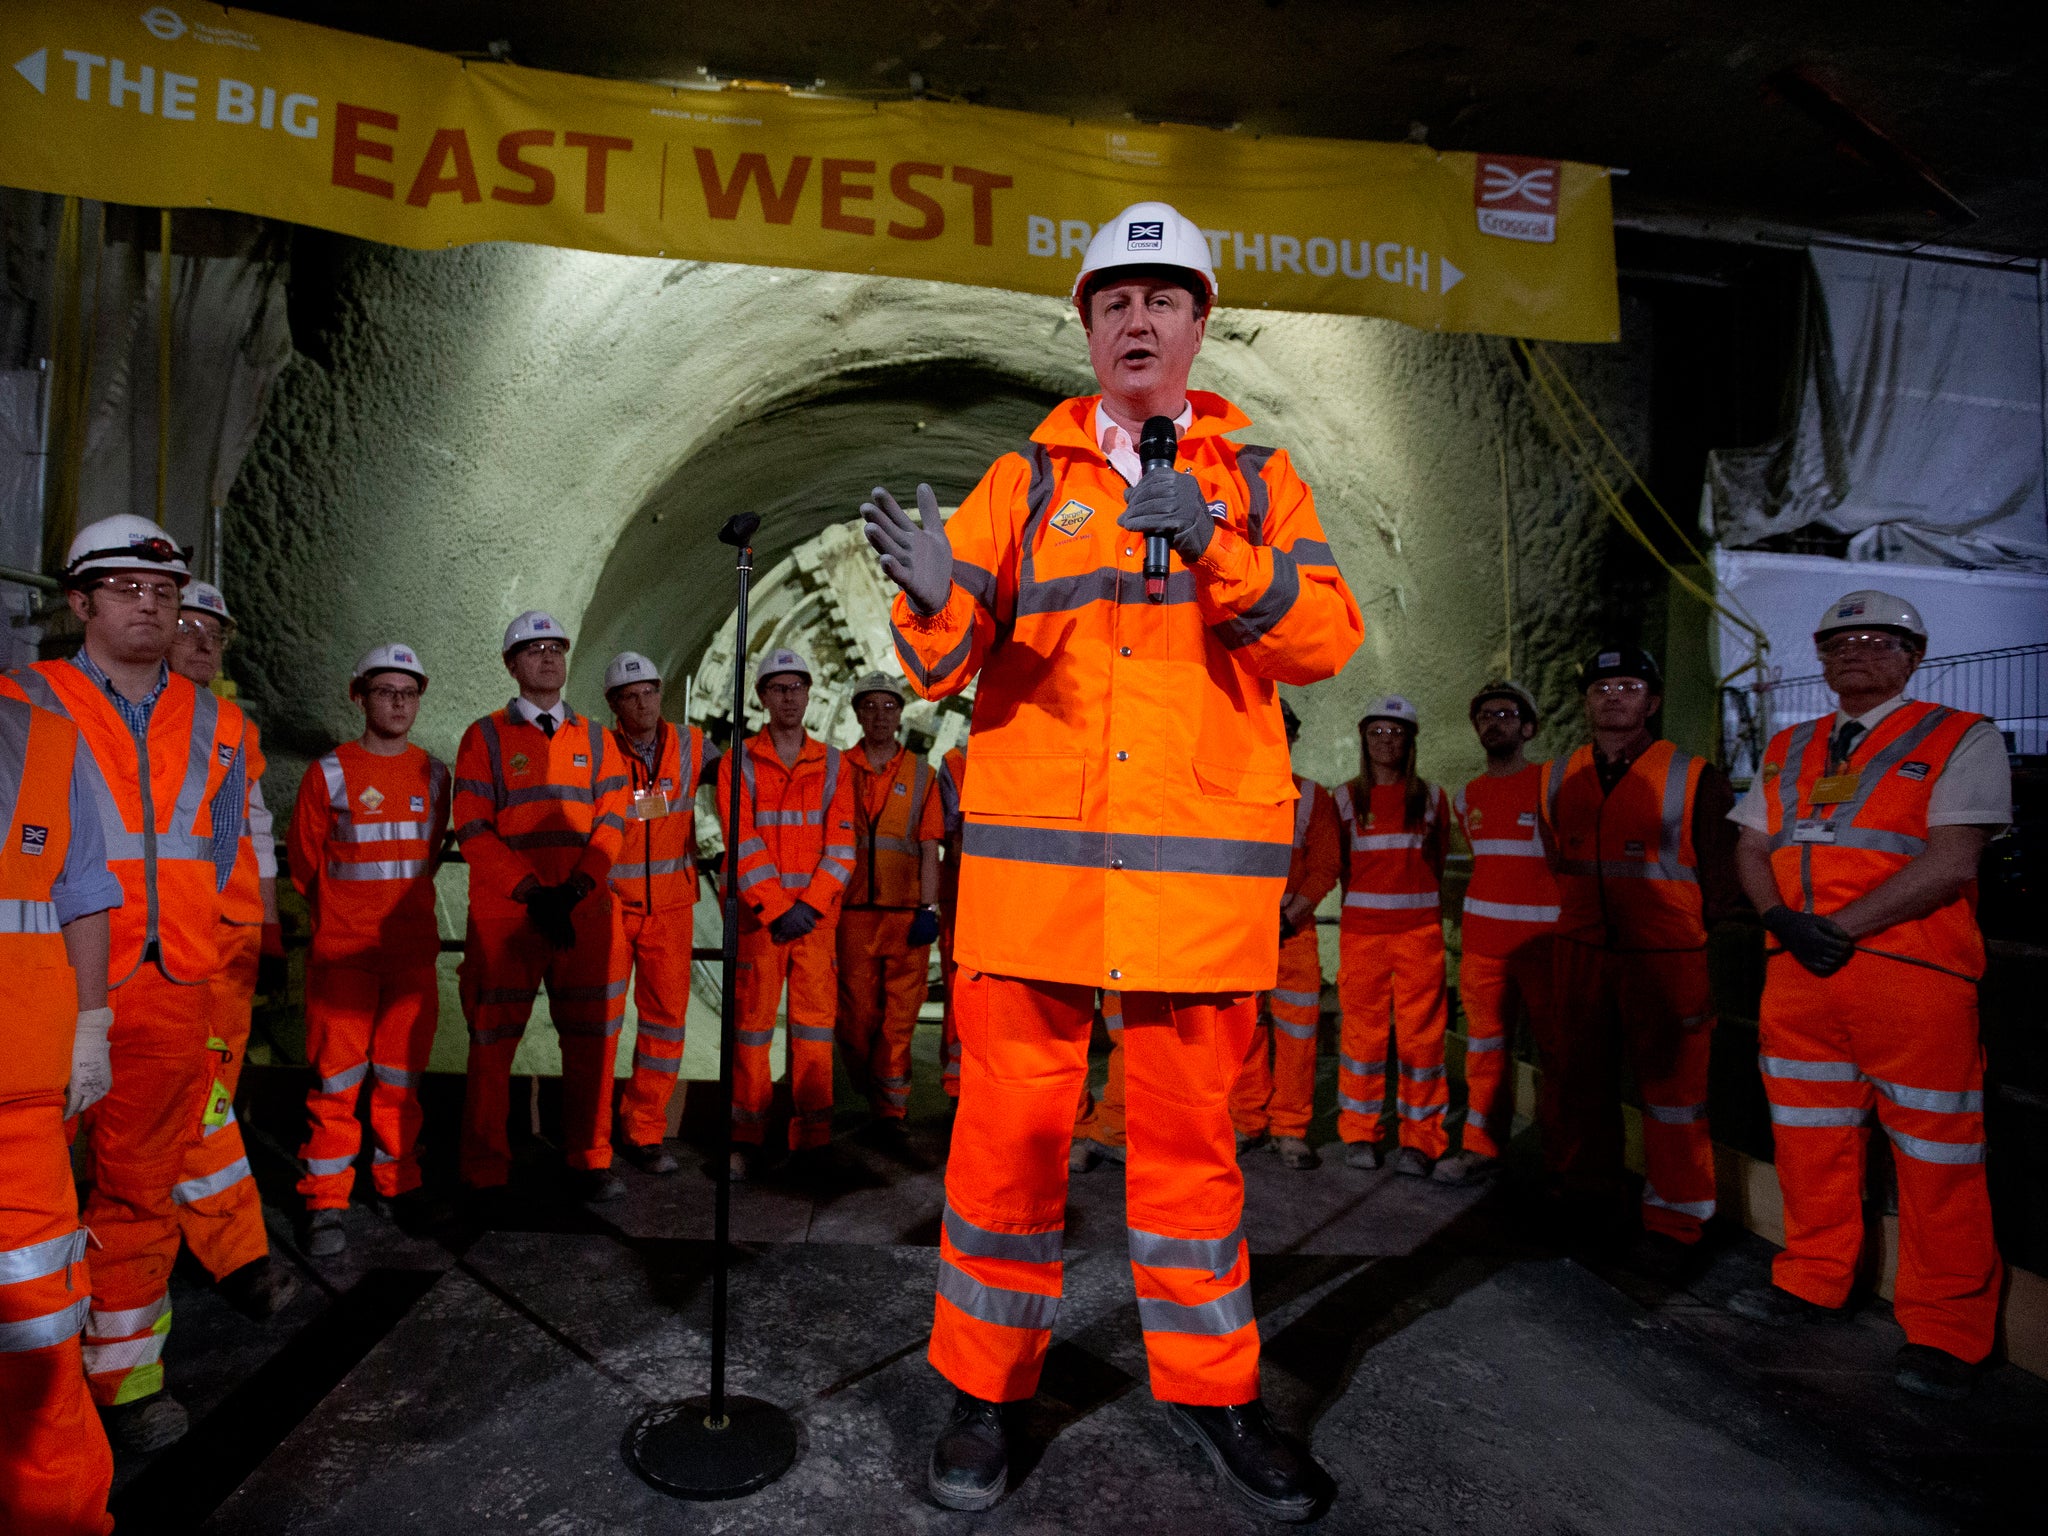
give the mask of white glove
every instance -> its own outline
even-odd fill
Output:
[[[96,1008],[78,1013],[64,1115],[68,1120],[106,1096],[112,1085],[109,1033],[114,1017],[111,1007]]]

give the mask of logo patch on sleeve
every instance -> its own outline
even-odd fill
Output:
[[[572,754],[572,766],[577,767],[588,767],[589,763],[588,754],[582,753]]]
[[[1925,761],[1910,760],[1900,764],[1897,771],[1901,777],[1916,781],[1924,780],[1931,770],[1931,764]]]
[[[22,854],[30,856],[41,856],[45,850],[48,838],[48,827],[24,823],[22,830],[20,849]]]
[[[1537,817],[1535,812],[1521,812],[1517,818],[1518,826],[1534,828],[1537,824]]]
[[[1207,509],[1214,520],[1220,522],[1228,522],[1228,503],[1220,499],[1206,503]]]
[[[218,762],[224,767],[230,765],[234,759],[235,750],[232,744],[223,742],[218,744],[216,749]]]
[[[409,805],[411,813],[424,813],[426,809],[426,800],[424,796],[409,796]]]
[[[1051,526],[1062,534],[1070,537],[1076,534],[1092,516],[1095,509],[1079,500],[1068,500],[1049,520]]]

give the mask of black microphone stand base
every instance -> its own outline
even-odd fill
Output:
[[[710,1427],[710,1397],[696,1396],[646,1412],[627,1429],[623,1449],[626,1460],[636,1473],[657,1490],[698,1503],[738,1498],[754,1493],[782,1476],[794,1462],[799,1447],[795,1422],[782,1408],[752,1397],[728,1394],[725,1399],[725,1422],[723,1428]]]

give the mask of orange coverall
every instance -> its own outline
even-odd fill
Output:
[[[941,763],[938,788],[942,807],[944,834],[940,879],[941,930],[938,943],[945,1000],[941,1025],[941,1080],[944,1093],[957,1100],[959,1092],[960,1051],[954,998],[955,972],[953,949],[958,901],[959,868],[965,819],[960,807],[966,768],[965,747],[948,750]]]
[[[770,1052],[778,1007],[787,986],[788,1072],[794,1105],[788,1140],[793,1151],[821,1147],[830,1142],[833,1093],[834,1012],[837,1001],[835,924],[854,861],[852,779],[838,750],[807,735],[795,765],[784,765],[766,728],[718,761],[720,816],[729,810],[730,772],[741,771],[740,826],[724,830],[736,867],[740,903],[732,1137],[737,1143],[760,1146],[772,1097]],[[768,927],[801,899],[820,915],[812,932],[787,943],[776,943]]]
[[[702,730],[691,725],[685,732],[662,720],[650,764],[616,727],[611,736],[631,779],[626,829],[620,857],[610,874],[616,924],[612,982],[621,986],[633,976],[637,1032],[632,1074],[621,1097],[619,1117],[623,1134],[635,1146],[656,1145],[668,1135],[667,1112],[678,1080],[684,1051],[698,882],[694,802],[704,757]]]
[[[927,994],[930,945],[909,945],[908,931],[920,904],[922,847],[944,837],[943,812],[933,772],[924,758],[900,746],[887,768],[870,771],[864,748],[857,746],[843,755],[851,774],[856,856],[855,870],[838,921],[838,1039],[856,1082],[864,1083],[877,1118],[905,1119],[910,1094],[912,1037]]]
[[[433,875],[451,814],[447,766],[415,745],[388,757],[346,742],[309,766],[295,804],[290,836],[292,879],[313,908],[313,938],[306,985],[307,1053],[319,1079],[308,1095],[309,1135],[300,1152],[305,1171],[298,1187],[310,1210],[347,1208],[362,1137],[356,1106],[369,1079],[373,1186],[388,1200],[420,1186],[417,1141],[423,1118],[419,1095],[438,1025],[438,932]]]
[[[1222,397],[1195,391],[1179,457],[1217,518],[1211,540],[1192,569],[1175,557],[1163,604],[1143,600],[1143,538],[1117,528],[1128,486],[1093,434],[1096,398],[1058,405],[1022,451],[999,458],[947,525],[955,560],[948,602],[926,617],[899,594],[892,613],[898,654],[920,695],[947,697],[978,676],[955,948],[963,1056],[961,1106],[952,1141],[931,1360],[952,1383],[985,1400],[1026,1399],[1036,1387],[1060,1293],[1068,1146],[1085,1079],[1097,988],[1121,993],[1129,1147],[1126,1193],[1131,1259],[1155,1396],[1188,1404],[1238,1404],[1258,1396],[1258,1340],[1239,1225],[1243,1197],[1227,1100],[1253,1031],[1256,993],[1273,987],[1277,971],[1277,907],[1291,861],[1294,786],[1275,684],[1314,682],[1337,672],[1358,644],[1363,624],[1331,556],[1308,492],[1282,451],[1240,446],[1223,437],[1249,421]]]
[[[607,732],[570,709],[551,737],[510,706],[469,726],[458,750],[453,816],[456,837],[470,868],[469,919],[460,990],[471,1038],[460,1165],[463,1181],[478,1188],[504,1184],[511,1166],[507,1121],[511,1065],[543,980],[562,1054],[564,1154],[569,1168],[585,1171],[609,1167],[613,1067],[624,1008],[624,984],[612,980],[611,950],[613,927],[608,875],[620,849],[628,803],[628,775]],[[574,874],[583,874],[593,887],[573,910],[574,947],[557,951],[538,933],[514,891],[526,880],[558,886]]]
[[[1985,966],[1974,881],[1943,908],[1860,939],[1857,954],[1831,978],[1816,977],[1780,950],[1769,957],[1760,1021],[1762,1068],[1772,1120],[1788,1242],[1773,1264],[1775,1284],[1822,1306],[1839,1306],[1848,1298],[1861,1249],[1864,1167],[1872,1113],[1892,1141],[1899,1202],[1900,1242],[1893,1311],[1907,1338],[1975,1363],[1994,1348],[2003,1267],[1996,1247],[1984,1168],[1983,1053],[1978,1034],[1976,981]],[[1868,894],[1926,848],[1930,793],[1965,733],[1982,717],[1923,702],[1907,702],[1862,736],[1845,764],[1829,763],[1829,718],[1793,727],[1775,736],[1764,758],[1771,862],[1783,903],[1827,915]],[[1816,807],[1814,787],[1828,771],[1857,778],[1851,799]]]

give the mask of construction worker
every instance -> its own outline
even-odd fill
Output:
[[[613,984],[623,987],[630,975],[638,1023],[632,1074],[620,1100],[619,1119],[626,1157],[642,1170],[659,1176],[675,1172],[679,1163],[665,1145],[668,1108],[678,1080],[684,1049],[698,883],[694,803],[705,755],[704,735],[695,725],[680,729],[662,718],[663,687],[659,667],[643,654],[623,651],[608,663],[604,677],[606,701],[614,713],[613,742],[630,778],[626,832],[620,857],[609,875],[614,906]]]
[[[347,1246],[342,1214],[349,1205],[362,1138],[357,1112],[365,1083],[369,1084],[373,1186],[403,1226],[419,1232],[437,1226],[447,1212],[423,1187],[417,1147],[423,1116],[420,1094],[439,1019],[438,942],[434,877],[450,818],[451,788],[448,767],[409,740],[429,680],[414,648],[389,642],[366,652],[352,671],[348,695],[363,714],[363,732],[309,765],[297,795],[290,832],[292,879],[311,907],[313,927],[305,990],[308,1057],[318,1078],[307,1099],[309,1133],[300,1153],[305,1172],[297,1188],[307,1204],[301,1242],[314,1257],[332,1257]]]
[[[1716,1200],[1706,1101],[1713,1016],[1706,953],[1708,927],[1734,902],[1732,795],[1720,770],[1656,737],[1650,723],[1661,707],[1661,677],[1655,659],[1636,647],[1597,651],[1578,671],[1593,743],[1541,769],[1539,817],[1561,893],[1548,1041],[1539,1033],[1539,1053],[1556,1108],[1554,1137],[1546,1132],[1545,1157],[1574,1215],[1605,1222],[1623,1188],[1622,1066],[1625,1056],[1643,1100],[1642,1134],[1645,1171],[1632,1265],[1655,1278],[1674,1282],[1686,1272]]]
[[[114,1462],[87,1386],[78,1338],[88,1315],[87,1232],[80,1223],[65,1122],[96,1104],[112,1086],[107,997],[110,912],[124,903],[120,883],[108,872],[99,809],[106,793],[72,723],[29,702],[14,683],[0,682],[0,867],[0,965],[10,979],[7,1050],[0,1054],[0,1530],[56,1536],[103,1536],[114,1528],[106,1510]]]
[[[929,1464],[930,1490],[948,1508],[988,1508],[1008,1481],[1002,1403],[1032,1396],[1057,1308],[1069,1133],[1084,1078],[1097,988],[1120,992],[1129,1123],[1126,1187],[1131,1256],[1154,1391],[1179,1433],[1203,1447],[1241,1498],[1282,1519],[1310,1518],[1327,1487],[1313,1461],[1279,1436],[1263,1406],[1228,1095],[1255,1028],[1256,994],[1275,985],[1278,907],[1289,864],[1294,789],[1275,687],[1332,676],[1357,646],[1363,624],[1285,451],[1239,446],[1223,436],[1249,423],[1228,400],[1185,387],[1216,291],[1207,238],[1169,205],[1144,202],[1116,215],[1091,241],[1073,292],[1102,394],[1057,405],[1022,450],[1001,456],[945,527],[929,486],[917,487],[921,527],[881,488],[862,510],[885,573],[904,589],[892,611],[898,654],[921,696],[955,695],[977,676],[956,953],[963,1060],[961,1107],[953,1137],[931,1360],[962,1394]],[[1154,417],[1178,434],[1177,466],[1146,473],[1137,449]],[[1155,535],[1158,577],[1142,574]]]
[[[1730,1310],[1774,1326],[1845,1313],[1860,1258],[1865,1155],[1873,1111],[1891,1140],[1898,1195],[1899,1249],[1893,1311],[1908,1340],[1896,1359],[1896,1384],[1926,1397],[1962,1399],[1994,1344],[2002,1277],[1984,1176],[1983,1069],[1975,986],[1985,962],[1975,911],[1977,867],[1986,842],[2011,821],[2010,767],[1999,731],[1981,716],[1903,697],[1928,644],[1925,623],[1911,603],[1883,591],[1859,590],[1829,605],[1814,636],[1828,684],[1840,701],[1834,715],[1779,731],[1766,750],[1759,775],[1737,811],[1741,880],[1772,938],[1761,1011],[1761,1065],[1773,1123],[1787,1239],[1768,1286],[1735,1295]]]
[[[1448,1149],[1444,1042],[1449,1012],[1440,891],[1450,820],[1449,802],[1440,787],[1420,777],[1415,767],[1420,712],[1403,696],[1387,695],[1374,702],[1360,721],[1361,776],[1334,791],[1345,893],[1340,925],[1339,999],[1342,1011],[1338,1126],[1349,1168],[1373,1169],[1382,1165],[1381,1143],[1391,1126],[1384,1110],[1390,1039],[1399,1071],[1395,1102],[1398,1145],[1386,1163],[1395,1173],[1424,1178]]]
[[[1472,874],[1462,906],[1459,996],[1468,1029],[1464,1073],[1468,1101],[1459,1151],[1439,1160],[1431,1176],[1452,1185],[1478,1183],[1496,1174],[1513,1119],[1514,1084],[1508,1046],[1515,1006],[1547,1022],[1554,932],[1559,915],[1559,897],[1539,833],[1539,768],[1526,760],[1525,749],[1539,727],[1535,699],[1520,684],[1503,678],[1486,684],[1473,696],[1467,713],[1486,757],[1485,771],[1460,789],[1452,805],[1472,855]]]
[[[561,1050],[564,1154],[576,1195],[591,1202],[616,1198],[626,1187],[611,1169],[612,1078],[626,985],[611,978],[612,916],[608,874],[620,851],[629,807],[628,775],[609,732],[573,711],[562,698],[570,639],[551,614],[530,609],[505,630],[500,654],[520,690],[505,708],[469,726],[457,751],[453,832],[469,866],[469,914],[460,993],[470,1036],[460,1167],[463,1181],[477,1191],[505,1186],[512,1168],[507,1125],[511,1064],[543,981]]]
[[[159,1450],[184,1435],[188,1414],[164,1389],[162,1351],[170,1326],[169,1274],[179,1246],[178,1211],[171,1192],[198,1137],[218,1056],[211,1052],[211,978],[218,969],[221,895],[234,871],[245,820],[244,719],[239,708],[171,672],[165,661],[176,634],[180,591],[190,578],[184,555],[160,527],[127,513],[91,523],[72,540],[64,573],[68,604],[85,629],[81,649],[71,660],[38,662],[12,675],[30,701],[68,717],[94,759],[109,868],[121,882],[124,902],[111,918],[112,1088],[80,1121],[90,1188],[81,1218],[95,1240],[86,1258],[92,1292],[82,1350],[91,1391],[115,1448],[136,1452]]]
[[[744,1180],[762,1146],[772,1094],[770,1051],[777,1012],[787,987],[787,1061],[793,1108],[788,1144],[799,1155],[822,1153],[831,1140],[834,1016],[837,1000],[835,923],[855,862],[853,784],[839,751],[810,736],[802,726],[813,678],[808,663],[796,651],[780,646],[763,654],[756,666],[756,690],[769,718],[761,731],[719,760],[718,810],[723,819],[730,806],[730,773],[742,774],[739,825],[724,827],[728,855],[737,860],[737,891],[740,903],[731,1177]]]
[[[960,802],[966,773],[965,744],[948,750],[942,758],[938,779],[944,830],[939,886],[940,928],[938,943],[944,996],[940,1047],[942,1088],[956,1109],[959,1091],[960,1050],[955,1003],[955,969],[952,956],[957,913],[959,872],[965,821]]]
[[[839,1044],[855,1082],[866,1087],[878,1135],[901,1151],[911,1083],[911,1048],[919,1011],[926,998],[931,943],[938,937],[939,851],[944,835],[943,807],[930,763],[898,742],[904,699],[901,683],[874,671],[856,682],[851,704],[862,731],[862,742],[844,758],[851,775],[856,864],[837,922]]]
[[[1305,1140],[1313,1109],[1322,977],[1314,912],[1340,877],[1339,828],[1332,795],[1317,782],[1296,772],[1293,840],[1288,882],[1280,904],[1280,958],[1275,987],[1261,996],[1261,1009],[1252,1044],[1233,1090],[1231,1108],[1240,1151],[1268,1140],[1287,1168],[1304,1171],[1320,1166],[1320,1157]],[[1301,722],[1285,700],[1281,706],[1290,748],[1298,741]]]
[[[248,778],[245,819],[235,870],[222,897],[220,964],[210,981],[212,1031],[207,1044],[217,1060],[199,1135],[173,1188],[182,1239],[228,1300],[256,1320],[267,1319],[296,1295],[300,1285],[286,1268],[272,1270],[259,1193],[249,1166],[233,1104],[250,1033],[254,996],[282,990],[285,960],[276,899],[276,864],[272,817],[263,799],[261,779],[266,767],[255,721],[245,721],[244,752]],[[172,670],[204,690],[218,677],[234,623],[222,594],[213,585],[193,579],[183,588],[177,632],[168,659]]]

